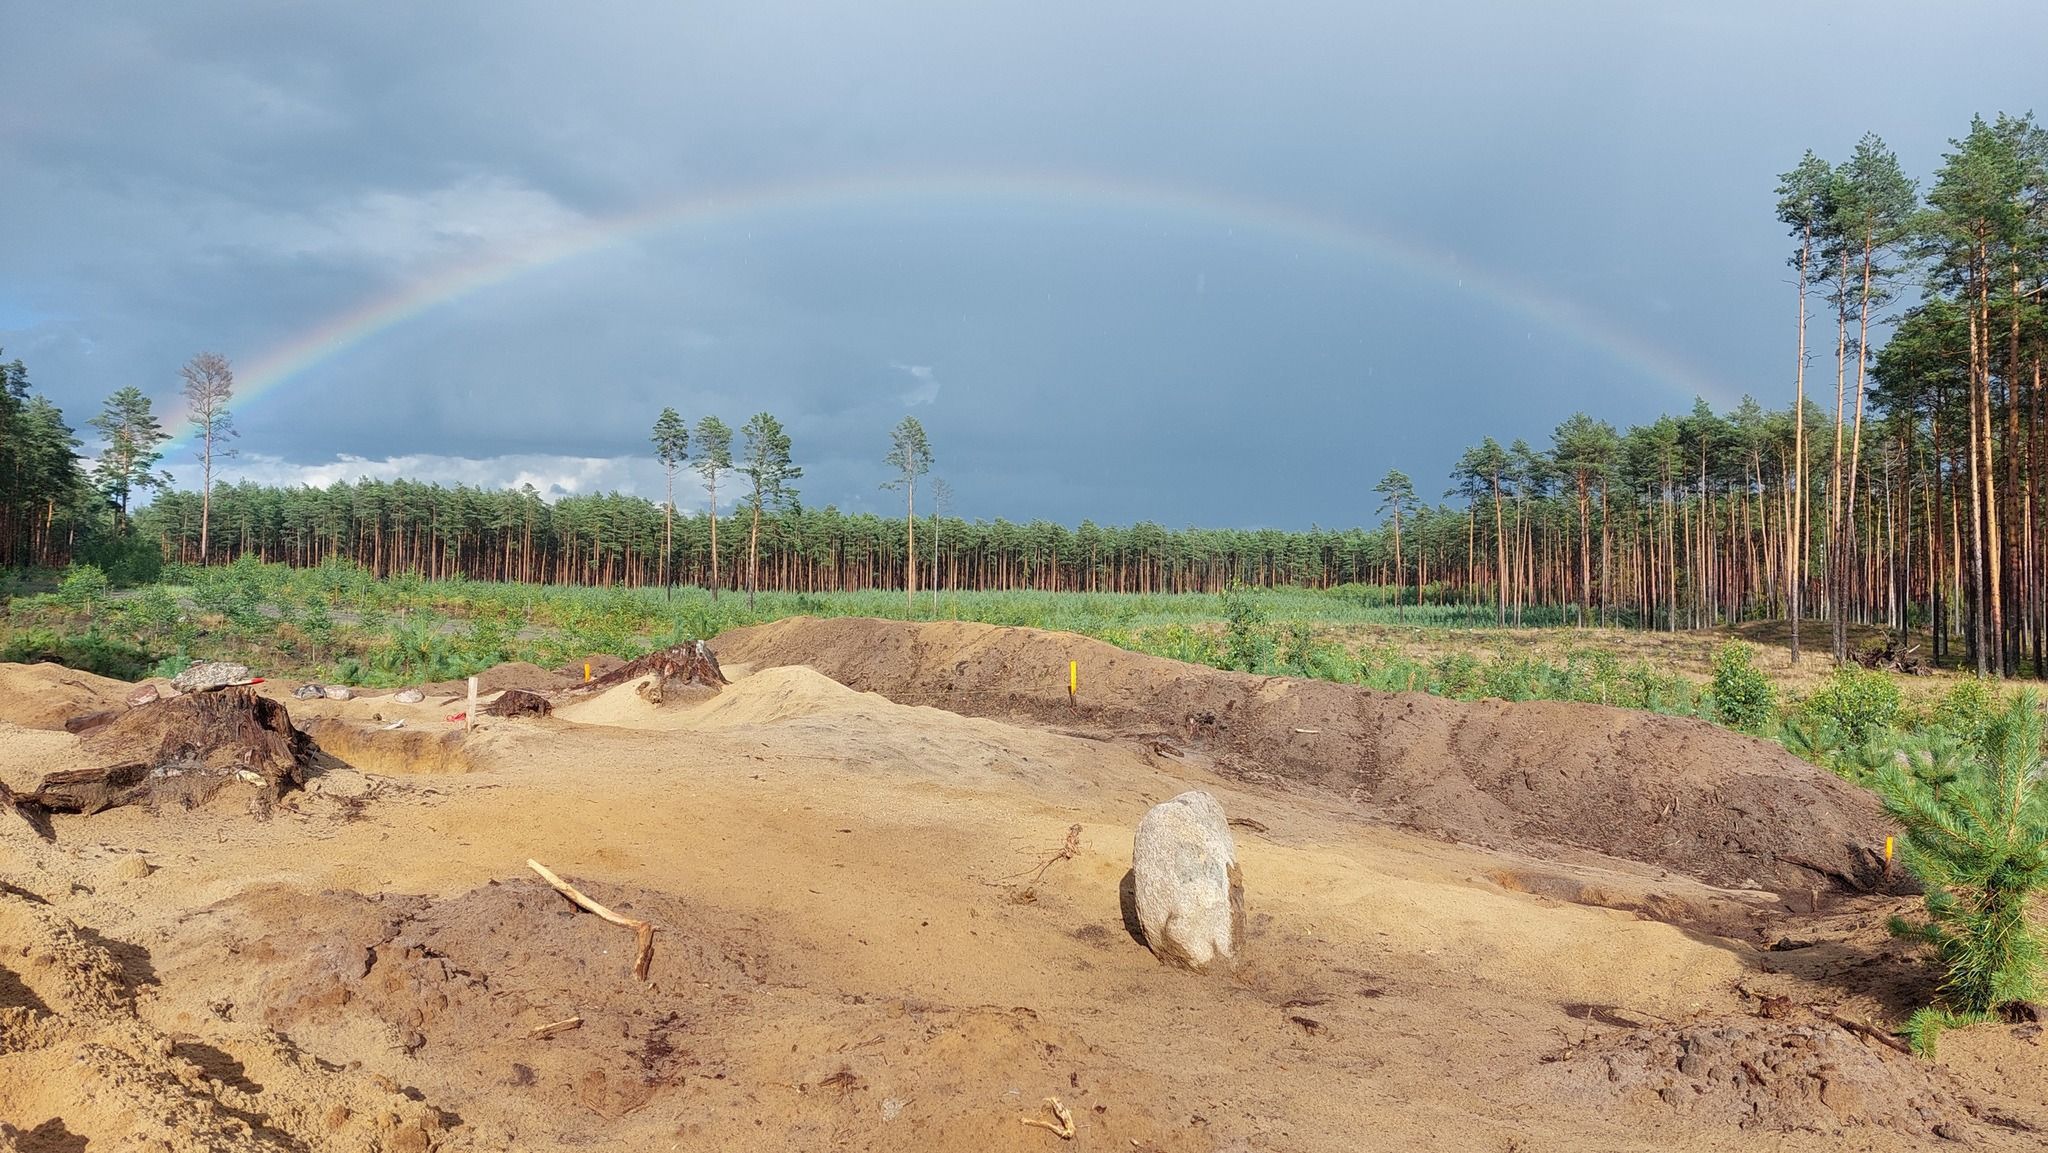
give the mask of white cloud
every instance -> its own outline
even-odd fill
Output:
[[[933,366],[910,364],[892,361],[889,366],[908,374],[916,383],[906,392],[899,395],[900,402],[911,407],[932,404],[937,398],[941,388]]]
[[[226,216],[213,231],[228,246],[252,247],[272,255],[365,263],[391,271],[406,271],[420,266],[484,252],[517,251],[582,224],[586,218],[545,192],[499,176],[474,176],[443,187],[418,190],[372,190],[295,213],[252,213],[243,205],[224,206]]]
[[[266,485],[328,487],[336,483],[370,479],[388,481],[401,478],[419,483],[460,484],[486,489],[516,489],[529,484],[550,501],[563,496],[616,491],[635,493],[659,501],[663,492],[663,475],[657,462],[641,457],[584,457],[550,454],[511,454],[481,458],[420,454],[372,458],[345,453],[325,462],[301,463],[266,454],[247,453],[216,462],[216,480],[236,483],[244,480]],[[691,509],[701,494],[688,474],[677,477],[677,507]],[[197,487],[200,468],[195,461],[172,466],[173,478],[181,488]]]

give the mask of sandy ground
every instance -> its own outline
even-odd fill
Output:
[[[540,720],[488,721],[464,739],[442,699],[296,702],[269,685],[343,759],[263,816],[234,788],[196,809],[131,807],[52,819],[53,842],[0,813],[0,1149],[653,1149],[1538,1150],[2038,1148],[2048,1109],[2037,1026],[1994,1026],[1952,1035],[1938,1064],[1908,1058],[1833,1021],[1890,1020],[1929,992],[1925,967],[1881,935],[1901,897],[1825,895],[1816,914],[1621,858],[1475,847],[1400,831],[1335,798],[1219,774],[1197,749],[1166,757],[1144,744],[894,703],[800,667],[728,668],[736,682],[708,701],[654,706],[626,685]],[[1204,977],[1161,966],[1131,935],[1122,894],[1137,817],[1190,786],[1210,789],[1234,819],[1252,924],[1244,966]],[[1,667],[0,746],[9,773],[62,762],[77,738],[29,725],[24,697],[62,671]],[[575,910],[526,870],[536,858],[622,912],[658,925],[651,980],[632,979],[633,934]],[[1662,908],[1746,910],[1754,931],[1737,940],[1654,919]],[[1051,1096],[1073,1114],[1073,1141],[1025,1124]],[[1078,824],[1080,853],[1039,871]],[[581,1017],[581,1025],[536,1038],[537,1027]]]

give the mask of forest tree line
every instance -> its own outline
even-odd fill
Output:
[[[1775,215],[1789,231],[1797,318],[1783,408],[1747,400],[1725,413],[1705,405],[1623,430],[1586,413],[1569,415],[1542,445],[1484,439],[1461,456],[1440,499],[1393,470],[1375,488],[1379,528],[1295,532],[968,520],[945,514],[942,485],[916,488],[935,457],[914,420],[893,430],[887,460],[907,498],[902,518],[802,505],[789,438],[765,412],[734,432],[712,416],[691,427],[664,409],[652,439],[669,481],[661,502],[616,493],[566,496],[372,480],[320,489],[218,484],[195,493],[170,490],[157,467],[166,438],[137,389],[122,389],[90,423],[105,447],[87,463],[61,413],[33,392],[18,360],[0,371],[0,564],[56,565],[102,535],[153,542],[171,562],[208,563],[246,556],[301,565],[344,559],[384,573],[624,586],[667,583],[801,590],[938,587],[1146,592],[1216,591],[1234,582],[1322,587],[1352,582],[1399,586],[1402,598],[1491,603],[1500,622],[1567,619],[1673,629],[1773,617],[1825,623],[1838,658],[1850,623],[1932,629],[1935,651],[2005,675],[2041,670],[2048,629],[2048,399],[2041,377],[2048,327],[2048,134],[2028,117],[1973,121],[1922,190],[1875,135],[1837,165],[1808,154],[1780,179]],[[197,358],[185,370],[195,434],[224,454],[232,373]],[[695,472],[716,515],[676,513],[675,486],[680,470]]]

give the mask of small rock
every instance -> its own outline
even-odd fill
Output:
[[[158,700],[161,694],[158,686],[151,684],[144,684],[129,694],[125,702],[132,707],[139,707],[153,703]]]
[[[394,700],[399,703],[411,704],[418,703],[424,700],[424,693],[417,689],[408,688],[397,692],[394,696]]]
[[[138,880],[147,878],[155,869],[141,853],[126,854],[115,863],[113,871],[115,877],[124,880]]]
[[[1242,883],[1226,816],[1213,795],[1195,789],[1151,808],[1138,824],[1134,844],[1133,867],[1136,913],[1149,947],[1161,959],[1201,971],[1219,959],[1232,964],[1244,933]]]
[[[353,699],[354,695],[353,690],[346,686],[330,685],[325,687],[324,694],[327,699],[337,701],[347,701]]]
[[[293,691],[294,698],[302,700],[318,699],[324,696],[326,691],[324,687],[316,683],[306,683]]]

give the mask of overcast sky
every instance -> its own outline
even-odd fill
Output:
[[[229,355],[248,393],[235,408],[243,455],[226,472],[274,482],[384,476],[661,494],[647,431],[662,405],[738,424],[765,408],[790,429],[807,504],[884,509],[886,430],[908,411],[925,423],[962,516],[1290,527],[1371,523],[1377,477],[1398,466],[1433,500],[1459,450],[1487,434],[1544,443],[1557,420],[1580,407],[1623,424],[1708,400],[1790,400],[1793,303],[1772,187],[1808,146],[1834,161],[1874,130],[1923,178],[1974,113],[2027,112],[2048,38],[2048,5],[1742,3],[1193,4],[1189,3],[647,3],[53,4],[0,0],[8,48],[0,79],[0,343],[80,427],[114,389],[137,385],[172,412],[178,365],[201,349]]]

